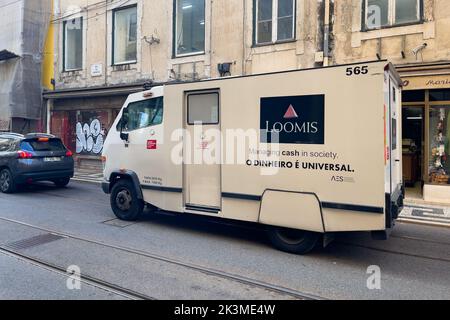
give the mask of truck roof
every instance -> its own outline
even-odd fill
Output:
[[[319,67],[315,67],[300,69],[289,70],[283,71],[270,72],[257,74],[245,75],[241,75],[228,77],[214,78],[198,80],[170,82],[171,83],[164,84],[164,86],[170,86],[184,84],[204,82],[213,81],[223,81],[225,80],[242,78],[264,76],[274,74],[290,73],[295,72],[302,72],[314,70],[318,70],[350,66],[365,64],[381,63],[386,62],[386,68],[390,70],[394,77],[397,81],[399,86],[403,86],[403,82],[400,76],[396,70],[394,65],[386,59],[381,60],[377,60],[365,61],[355,63],[343,64],[329,66]]]

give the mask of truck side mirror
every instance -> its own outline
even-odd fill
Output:
[[[125,127],[128,123],[128,109],[124,109],[123,112],[122,117],[120,121],[120,136],[121,140],[128,142],[129,140],[129,135],[128,133],[124,133],[123,131]]]
[[[126,133],[121,132],[120,135],[121,140],[126,141],[126,143],[129,139],[129,135],[130,134]]]

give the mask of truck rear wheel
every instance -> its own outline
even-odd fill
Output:
[[[308,253],[316,246],[321,234],[313,232],[276,227],[271,227],[268,231],[269,237],[274,247],[280,250],[285,252],[303,255]]]
[[[112,209],[115,215],[120,219],[126,221],[136,221],[142,214],[145,206],[144,201],[138,198],[137,193],[133,184],[131,181],[125,179],[121,179],[112,188],[110,200]]]

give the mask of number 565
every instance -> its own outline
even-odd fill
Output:
[[[357,67],[350,67],[346,69],[346,74],[347,76],[358,75],[363,75],[368,74],[369,70],[368,71],[368,66],[364,66],[360,67],[359,66]]]

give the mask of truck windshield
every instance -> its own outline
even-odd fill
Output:
[[[51,139],[47,141],[40,141],[36,139],[37,140],[26,140],[22,142],[20,146],[21,150],[28,151],[33,151],[37,152],[44,151],[52,151],[57,152],[62,151],[66,151],[65,147],[60,139]]]
[[[125,124],[123,128],[124,131],[131,131],[140,129],[156,125],[162,124],[163,120],[163,97],[159,97],[152,99],[146,100],[130,103],[127,108],[127,113],[125,113],[122,119],[126,117]],[[118,125],[118,130],[120,130],[121,122]]]

